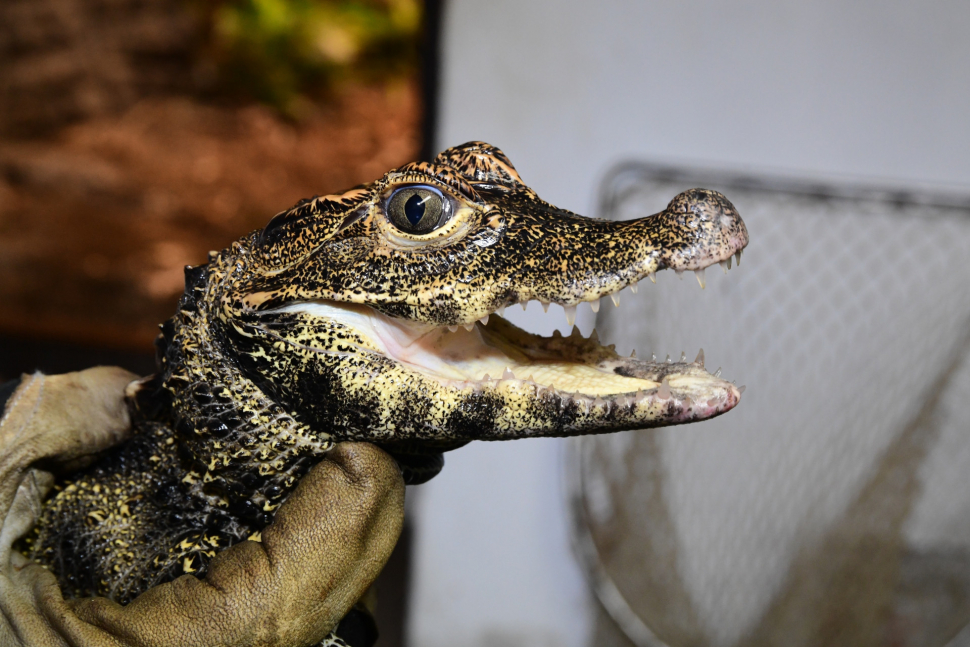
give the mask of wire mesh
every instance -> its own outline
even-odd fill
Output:
[[[678,192],[698,185],[723,191],[748,224],[751,242],[739,266],[725,275],[708,269],[705,291],[692,277],[660,272],[655,286],[643,281],[638,295],[623,294],[621,308],[603,307],[596,326],[621,354],[690,356],[703,346],[709,369],[723,364],[726,376],[748,386],[740,405],[724,417],[688,427],[581,438],[572,445],[578,464],[572,486],[577,546],[602,604],[627,641],[642,646],[879,645],[933,647],[951,643],[970,620],[970,439],[962,406],[970,399],[970,266],[970,199],[843,187],[824,187],[789,181],[769,182],[632,164],[618,169],[604,183],[602,217],[624,220],[657,212]]]

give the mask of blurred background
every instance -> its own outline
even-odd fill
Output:
[[[752,240],[741,264],[725,276],[709,270],[703,292],[692,277],[664,276],[598,312],[580,308],[579,326],[641,356],[706,352],[708,366],[747,386],[743,403],[726,417],[692,426],[583,440],[474,444],[448,455],[442,475],[408,492],[409,528],[380,586],[381,645],[440,646],[970,645],[970,436],[962,406],[969,398],[970,268],[970,7],[957,2],[716,2],[391,0],[379,1],[5,0],[0,9],[0,375],[116,362],[144,374],[152,370],[150,341],[181,290],[181,271],[300,199],[373,179],[388,168],[473,138],[501,146],[529,185],[551,203],[591,216],[625,219],[659,211],[678,191],[700,185],[724,191],[747,221]],[[508,312],[514,322],[544,334],[567,327],[561,309]]]
[[[419,72],[422,8],[417,0],[358,1],[284,0],[10,0],[0,4],[0,85],[0,296],[0,330],[9,338],[67,341],[147,353],[160,321],[168,317],[183,284],[182,267],[203,262],[209,249],[220,249],[303,197],[337,191],[372,178],[419,155],[422,117]]]

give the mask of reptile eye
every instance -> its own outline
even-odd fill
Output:
[[[431,232],[446,222],[450,214],[450,202],[437,190],[430,187],[421,187],[415,186],[400,189],[394,192],[390,197],[387,203],[387,213],[390,220],[401,231],[412,234],[423,234]]]

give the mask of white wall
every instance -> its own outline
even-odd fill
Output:
[[[524,178],[542,197],[559,206],[592,216],[597,184],[612,164],[628,158],[819,177],[850,176],[889,184],[970,187],[970,4],[953,0],[926,2],[888,0],[847,3],[764,0],[725,2],[530,0],[452,0],[446,4],[439,148],[479,138],[504,148]],[[585,587],[567,546],[568,516],[561,490],[561,442],[539,440],[500,444],[474,444],[448,456],[445,471],[428,485],[410,490],[418,527],[410,638],[412,646],[585,645],[589,631]],[[538,309],[511,318],[541,332],[565,324],[560,311],[545,318]]]

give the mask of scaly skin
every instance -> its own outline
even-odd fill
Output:
[[[202,575],[217,550],[258,535],[302,474],[340,440],[369,440],[396,456],[409,482],[425,481],[442,467],[441,453],[472,441],[586,434],[677,424],[713,417],[734,407],[741,395],[736,387],[705,372],[702,362],[655,363],[626,358],[578,334],[543,338],[523,332],[496,315],[509,305],[536,300],[571,307],[612,294],[662,269],[698,270],[730,258],[747,244],[747,231],[732,205],[719,193],[698,189],[679,194],[662,214],[622,223],[587,219],[545,203],[523,183],[504,153],[486,143],[474,142],[442,152],[433,163],[412,163],[345,193],[306,200],[210,258],[207,265],[186,269],[186,288],[175,316],[161,327],[158,373],[129,389],[137,436],[93,467],[66,480],[47,505],[31,547],[32,555],[57,573],[66,591],[129,601],[150,586],[189,573]],[[416,187],[438,196],[445,209],[435,229],[408,232],[392,202],[396,192]]]

